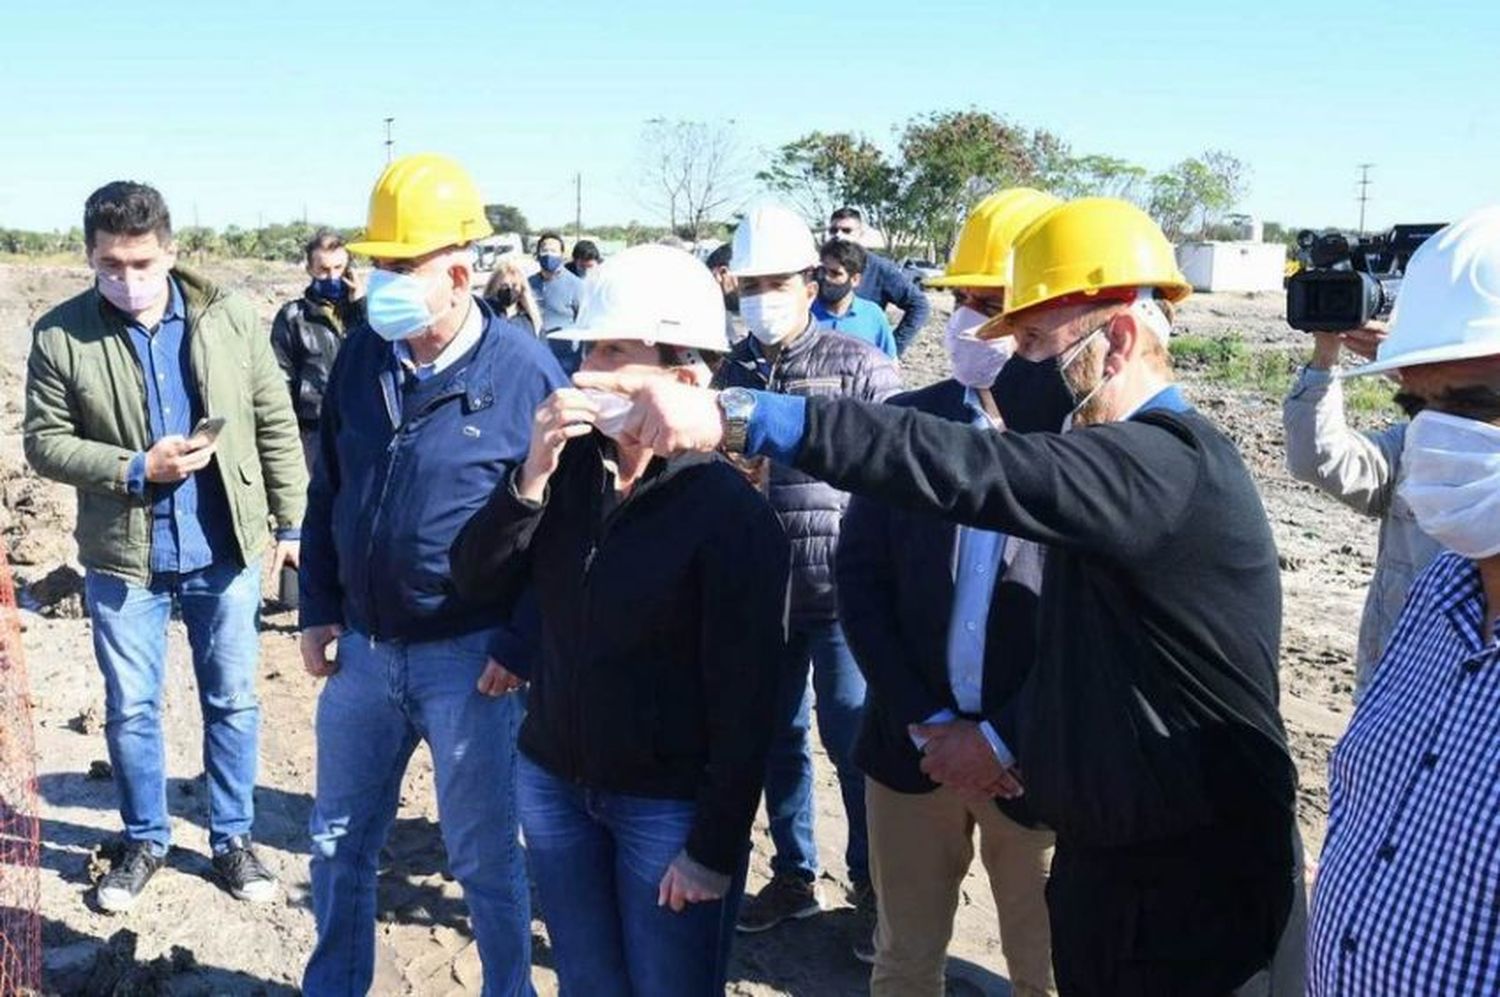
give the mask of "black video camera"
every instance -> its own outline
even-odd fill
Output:
[[[1335,332],[1361,328],[1373,320],[1385,320],[1393,308],[1409,258],[1423,242],[1444,227],[1440,224],[1397,224],[1388,231],[1353,241],[1340,231],[1317,232],[1310,230],[1299,231],[1297,256],[1304,267],[1287,282],[1287,323],[1294,328],[1311,332]]]

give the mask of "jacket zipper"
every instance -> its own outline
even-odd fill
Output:
[[[580,589],[581,615],[584,625],[580,629],[580,647],[568,674],[568,696],[572,707],[569,727],[576,734],[568,739],[571,748],[569,770],[572,781],[580,786],[583,781],[583,759],[587,754],[583,741],[586,735],[582,708],[581,683],[582,662],[586,660],[589,652],[588,637],[592,629],[590,590],[591,573],[602,539],[602,519],[603,489],[608,486],[608,476],[601,463],[592,496],[590,510],[590,545],[585,557]]]
[[[607,515],[601,514],[605,489],[612,487],[610,475],[601,463],[599,480],[593,494],[590,522],[591,535],[589,549],[585,556],[581,592],[583,626],[581,630],[582,645],[576,662],[587,661],[589,651],[588,638],[594,629],[591,614],[591,574],[598,552],[637,494],[619,501]],[[574,784],[582,784],[582,759],[588,755],[582,742],[587,733],[582,717],[581,666],[575,663],[569,674],[569,694],[574,707],[572,730],[577,733],[570,740],[574,747],[570,769]]]
[[[387,446],[388,461],[374,512],[371,519],[365,557],[366,590],[370,616],[370,639],[373,647],[377,633],[380,629],[379,616],[375,594],[376,573],[371,570],[376,538],[388,495],[390,484],[395,475],[400,454],[400,442],[412,422],[432,412],[440,405],[456,397],[463,397],[463,392],[450,391],[430,401],[410,419],[401,418],[395,427],[390,441]],[[383,383],[380,390],[384,399],[386,390]]]

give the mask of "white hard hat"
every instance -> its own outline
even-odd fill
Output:
[[[1425,364],[1500,355],[1500,205],[1491,205],[1473,212],[1439,231],[1420,246],[1408,263],[1391,318],[1389,334],[1381,344],[1374,362],[1349,370],[1345,376],[1358,376]]]
[[[805,221],[791,209],[777,203],[766,203],[751,209],[735,230],[729,272],[736,278],[799,273],[819,265],[818,250],[812,234]]]
[[[598,266],[586,283],[575,326],[549,334],[549,338],[578,341],[631,340],[716,352],[729,351],[722,290],[708,269],[688,252],[661,245],[645,244],[625,249]]]

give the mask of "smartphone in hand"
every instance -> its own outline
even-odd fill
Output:
[[[188,439],[195,450],[212,445],[217,439],[227,421],[224,417],[209,418],[205,417],[199,421]]]

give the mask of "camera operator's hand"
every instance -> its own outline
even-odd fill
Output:
[[[1337,365],[1341,349],[1345,348],[1356,355],[1368,360],[1374,360],[1379,345],[1387,333],[1386,322],[1373,320],[1364,327],[1340,332],[1324,332],[1314,333],[1314,349],[1310,364],[1313,369],[1326,370]]]
[[[1380,343],[1386,338],[1388,330],[1387,322],[1373,320],[1363,328],[1348,331],[1341,336],[1345,348],[1366,360],[1374,360]]]

